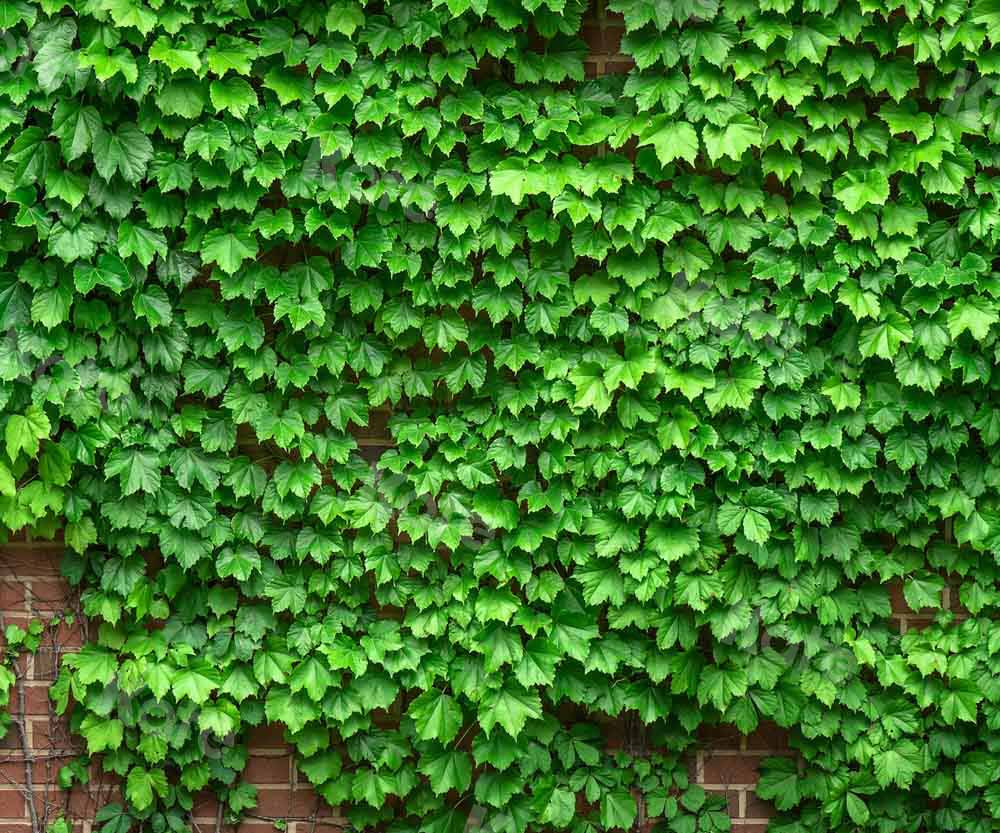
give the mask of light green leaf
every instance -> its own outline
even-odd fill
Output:
[[[657,116],[639,135],[638,146],[652,145],[661,164],[665,166],[676,159],[682,159],[693,164],[697,157],[699,149],[698,135],[692,125],[683,121],[678,121],[668,116]]]
[[[137,810],[142,811],[152,806],[155,796],[165,797],[169,789],[166,776],[163,770],[158,768],[147,770],[139,766],[134,766],[129,772],[126,783],[126,797]]]
[[[833,185],[834,196],[842,202],[844,206],[849,212],[853,213],[870,204],[884,205],[888,199],[890,190],[888,178],[882,171],[873,168],[860,172],[848,172],[836,180]]]
[[[234,274],[246,260],[257,257],[258,245],[256,240],[247,230],[225,231],[218,229],[213,229],[204,236],[201,245],[201,255],[206,262],[218,264],[222,270],[228,274]]]
[[[762,140],[762,129],[756,120],[749,116],[738,116],[723,127],[717,127],[712,124],[706,124],[703,130],[702,136],[709,158],[714,161],[724,157],[739,160],[746,151],[752,147],[759,146]]]
[[[41,408],[35,405],[30,405],[23,414],[12,414],[8,417],[4,432],[8,458],[14,463],[20,452],[24,451],[28,457],[34,458],[38,454],[40,441],[50,436],[52,428],[47,416]]]
[[[512,737],[516,738],[521,732],[529,719],[537,719],[542,716],[541,703],[537,693],[508,683],[501,688],[493,691],[486,695],[481,702],[479,710],[479,722],[484,732],[489,733],[497,723]]]

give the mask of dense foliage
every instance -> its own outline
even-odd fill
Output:
[[[53,695],[106,768],[124,777],[126,803],[101,810],[104,832],[182,830],[195,794],[207,788],[236,816],[255,804],[242,776],[250,727],[283,722],[307,778],[359,828],[451,833],[474,821],[502,833],[565,827],[579,833],[632,826],[640,812],[677,833],[726,829],[721,803],[688,784],[684,757],[701,725],[725,721],[748,733],[766,719],[789,728],[803,761],[771,760],[759,791],[782,811],[775,830],[990,831],[1000,816],[999,646],[1000,404],[996,366],[1000,278],[994,267],[1000,185],[1000,3],[995,0],[610,0],[624,20],[629,72],[587,81],[581,0],[406,0],[369,3],[224,0],[0,0],[0,410],[0,519],[9,531],[62,536],[97,641],[67,659]],[[901,579],[908,603],[937,619],[902,635],[890,624],[889,582]],[[624,719],[647,726],[651,757],[608,746]],[[354,437],[387,414],[393,446],[374,461]],[[940,610],[947,582],[970,616]]]

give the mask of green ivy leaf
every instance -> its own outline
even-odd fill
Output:
[[[27,408],[23,414],[12,414],[8,416],[4,432],[7,455],[12,462],[16,462],[19,455],[22,451],[29,457],[33,458],[37,456],[40,445],[40,441],[49,437],[52,429],[49,419],[42,408],[32,405]]]
[[[127,182],[136,183],[143,179],[149,162],[153,155],[153,147],[148,137],[134,123],[122,123],[114,132],[102,130],[96,134],[93,140],[93,154],[96,169],[103,179],[110,182],[113,176],[117,171]]]
[[[502,687],[487,694],[481,702],[479,713],[479,723],[484,732],[489,733],[498,723],[512,738],[517,738],[529,719],[537,719],[542,716],[541,703],[538,694],[508,683]]]
[[[884,205],[889,197],[889,181],[884,173],[876,169],[870,169],[862,172],[848,172],[834,182],[834,196],[843,203],[844,207],[850,212],[854,213],[869,204]]]
[[[606,828],[615,828],[628,830],[634,822],[638,812],[637,804],[634,798],[627,790],[610,790],[602,795],[600,806],[600,814],[601,824]]]
[[[465,752],[453,749],[446,749],[423,756],[419,768],[422,773],[428,776],[432,790],[436,796],[454,790],[460,792],[466,791],[471,783],[472,773],[472,767],[470,757]]]
[[[153,805],[155,795],[166,796],[168,789],[167,779],[163,770],[158,768],[147,770],[139,766],[134,766],[129,772],[126,782],[126,796],[135,808],[141,812]]]

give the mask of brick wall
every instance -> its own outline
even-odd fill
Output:
[[[16,666],[16,683],[11,690],[9,708],[12,721],[0,743],[0,833],[30,833],[43,830],[58,817],[92,819],[98,807],[114,795],[115,783],[95,771],[88,790],[63,791],[57,784],[58,771],[80,753],[79,741],[71,736],[66,721],[55,714],[48,690],[56,675],[60,655],[78,647],[86,637],[86,625],[77,609],[77,600],[59,574],[62,545],[21,539],[0,546],[0,624],[5,632],[10,625],[25,628],[35,619],[49,624],[35,653],[26,653]],[[72,625],[65,621],[67,614],[73,618]]]
[[[56,785],[58,770],[80,752],[79,741],[71,736],[65,721],[53,713],[48,693],[60,656],[86,639],[86,623],[78,614],[77,599],[59,575],[60,545],[22,540],[0,546],[0,618],[4,627],[14,624],[25,627],[33,617],[49,621],[66,611],[78,617],[72,625],[64,623],[46,633],[41,648],[21,663],[10,703],[14,721],[0,745],[0,833],[36,833],[60,815],[76,820],[78,833],[90,833],[97,808],[117,797],[115,781],[94,770],[91,783],[68,794]],[[289,833],[319,833],[341,829],[344,820],[318,797],[305,778],[297,773],[280,725],[255,728],[249,736],[249,756],[245,779],[258,787],[258,805],[241,827],[242,833],[263,833],[274,829],[274,821],[286,821]],[[689,764],[694,781],[726,798],[735,833],[763,833],[772,809],[753,794],[761,758],[771,755],[790,754],[786,733],[778,727],[765,725],[746,737],[733,728],[719,727],[702,731],[700,747]],[[925,624],[929,618],[907,608],[898,584],[891,587],[894,624],[902,631]],[[218,806],[210,796],[200,797],[191,818],[204,833],[217,831]],[[377,457],[386,440],[371,431],[357,439],[368,457]],[[944,606],[958,610],[956,594],[945,589]]]
[[[59,769],[81,751],[80,741],[71,735],[65,720],[54,715],[47,690],[55,676],[60,656],[80,645],[87,637],[87,623],[79,612],[78,599],[58,573],[62,546],[48,542],[17,540],[0,547],[0,617],[3,627],[14,624],[26,627],[32,619],[50,620],[69,612],[76,621],[47,631],[40,649],[22,662],[11,704],[14,723],[0,744],[0,833],[42,833],[48,823],[63,815],[75,821],[78,833],[99,829],[93,818],[99,806],[117,798],[115,781],[94,769],[91,784],[67,794],[55,784]],[[320,833],[342,829],[345,820],[319,798],[304,776],[298,774],[280,725],[255,728],[249,736],[249,759],[244,779],[258,788],[258,805],[239,828],[244,833],[265,833],[274,829],[275,821],[285,821],[289,833]],[[726,797],[737,833],[763,833],[770,812],[768,806],[754,797],[759,759],[772,754],[789,754],[785,734],[776,727],[763,727],[746,738],[734,729],[717,729],[703,733],[701,747],[689,764],[693,780]],[[387,446],[387,414],[373,412],[370,427],[355,434],[364,457],[374,461]],[[191,815],[197,832],[215,833],[219,828],[219,806],[209,794],[198,799]]]

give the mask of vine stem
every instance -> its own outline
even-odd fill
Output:
[[[314,826],[319,822],[315,813],[309,816],[272,816],[256,814],[247,812],[243,818],[259,821],[274,822],[282,821],[287,822],[310,822]],[[350,823],[344,824],[332,820],[323,822],[325,826],[335,827],[342,830],[347,830],[351,827]]]
[[[24,762],[26,793],[26,801],[29,813],[33,833],[44,833],[39,822],[38,813],[35,803],[33,769],[35,758],[28,739],[25,719],[26,711],[26,695],[23,675],[14,663],[14,671],[18,702],[18,713],[16,717],[12,715],[12,722],[17,726]]]

